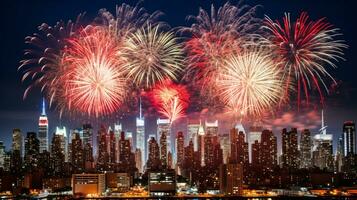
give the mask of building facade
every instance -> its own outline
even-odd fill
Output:
[[[45,101],[43,98],[42,105],[42,110],[41,114],[39,118],[39,126],[38,135],[38,139],[40,143],[40,153],[46,151],[48,152],[49,145],[48,142],[48,129],[49,125],[48,120],[46,113],[45,106]]]

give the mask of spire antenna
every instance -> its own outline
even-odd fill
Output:
[[[321,126],[320,133],[326,135],[327,133],[326,134],[327,130],[326,131],[327,127],[325,124],[324,119],[324,112],[322,108],[321,115]]]
[[[43,97],[42,100],[42,111],[41,115],[46,115],[45,103],[45,99]]]
[[[139,107],[139,113],[140,111],[139,116],[141,120],[142,118],[142,106],[141,97],[140,95],[139,102],[140,100]]]

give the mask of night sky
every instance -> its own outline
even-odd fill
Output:
[[[8,150],[10,146],[12,129],[19,128],[24,132],[37,131],[38,117],[40,113],[41,95],[38,91],[32,92],[27,99],[23,100],[23,92],[27,86],[21,84],[21,75],[17,71],[18,64],[23,55],[23,51],[26,47],[24,37],[37,32],[37,26],[44,22],[53,25],[60,20],[75,19],[79,13],[86,12],[87,19],[92,19],[96,16],[99,9],[106,8],[114,13],[115,5],[125,2],[131,5],[136,5],[136,0],[125,1],[101,0],[77,0],[47,1],[43,0],[31,1],[27,0],[21,1],[10,0],[12,1],[1,1],[0,60],[0,92],[1,96],[0,101],[0,140],[4,140]],[[273,0],[267,1],[255,0],[246,2],[251,5],[263,5],[259,12],[260,16],[267,15],[273,19],[281,19],[285,12],[290,12],[294,20],[302,11],[306,11],[313,20],[326,16],[328,22],[341,29],[344,39],[349,46],[345,53],[346,61],[339,61],[337,69],[327,68],[338,82],[338,88],[327,96],[324,108],[329,133],[333,133],[335,139],[341,134],[343,121],[348,120],[357,121],[357,57],[353,54],[357,50],[356,38],[355,7],[353,1],[309,0]],[[197,0],[145,0],[140,5],[146,8],[150,13],[156,10],[160,10],[165,14],[161,19],[169,23],[171,27],[182,26],[189,26],[190,22],[186,20],[186,15],[197,15],[199,7],[208,9],[212,3],[217,7],[225,3],[227,1]],[[307,126],[316,132],[320,123],[319,114],[321,106],[297,111],[293,104],[293,108],[280,113],[268,123],[267,127],[272,127],[276,135],[280,134],[278,128],[296,126],[300,129]],[[56,125],[62,124],[71,128],[78,127],[83,121],[79,119],[59,119],[56,111],[52,109],[48,112],[50,127],[51,136]],[[124,129],[131,130],[134,126],[134,116],[128,116],[123,119]],[[147,132],[155,132],[155,124],[154,117],[149,117]],[[234,5],[237,1],[229,1]]]

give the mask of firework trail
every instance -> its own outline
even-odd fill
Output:
[[[270,111],[277,104],[281,97],[282,93],[280,77],[280,71],[274,62],[270,57],[270,55],[265,53],[263,50],[256,49],[254,50],[248,50],[241,54],[233,56],[227,60],[221,71],[219,73],[219,77],[217,83],[218,93],[229,112],[238,113],[243,117],[250,116],[260,118],[265,112]]]
[[[252,7],[245,5],[234,6],[228,3],[226,3],[216,11],[216,10],[212,4],[210,13],[202,9],[200,9],[197,16],[190,16],[189,19],[193,19],[194,23],[189,27],[182,28],[181,31],[191,33],[191,38],[186,42],[185,47],[188,55],[187,59],[188,67],[185,78],[190,81],[193,80],[193,84],[201,87],[200,91],[203,93],[208,93],[215,94],[216,92],[215,84],[217,73],[226,59],[235,54],[239,53],[244,46],[248,45],[253,38],[252,33],[258,28],[260,20],[254,17],[258,6]]]
[[[328,89],[323,78],[327,77],[335,82],[335,81],[331,74],[326,70],[326,66],[338,67],[334,64],[340,59],[343,59],[343,49],[347,48],[347,47],[342,40],[337,40],[336,37],[340,36],[339,30],[335,28],[323,18],[316,21],[310,21],[307,13],[303,12],[294,23],[290,18],[290,14],[286,14],[281,24],[277,19],[275,22],[266,16],[265,27],[271,34],[267,40],[270,46],[274,51],[274,55],[277,55],[277,61],[284,70],[283,79],[285,86],[285,95],[288,96],[289,90],[297,86],[298,104],[300,104],[302,90],[305,94],[306,101],[309,102],[309,90],[313,87],[317,88],[322,103],[324,98],[321,85],[321,83],[328,93]]]
[[[62,51],[66,43],[66,39],[72,36],[80,27],[80,22],[84,14],[80,14],[75,22],[69,21],[66,23],[62,21],[58,22],[53,27],[45,23],[38,27],[39,32],[25,38],[25,43],[31,47],[26,49],[24,53],[25,59],[20,61],[20,65],[18,69],[23,74],[22,81],[31,80],[32,84],[28,86],[24,93],[24,98],[26,98],[31,89],[36,86],[40,87],[42,92],[43,92],[48,96],[54,96],[58,89],[52,86],[56,83],[59,77],[60,64],[62,57]],[[49,102],[52,104],[53,100]]]
[[[185,111],[188,106],[189,95],[185,87],[186,86],[175,84],[168,80],[167,80],[162,83],[156,85],[152,91],[151,98],[152,103],[157,109],[159,113],[163,115],[169,119],[171,123],[185,115]]]
[[[111,33],[112,33],[121,39],[125,39],[129,34],[134,33],[139,29],[149,23],[154,24],[158,23],[158,19],[162,14],[161,12],[157,11],[151,14],[147,13],[145,9],[140,7],[139,7],[138,3],[136,6],[131,6],[124,3],[121,5],[116,7],[116,11],[115,15],[114,15],[105,9],[101,9],[99,12],[99,17],[96,19],[100,24],[108,27]]]
[[[183,55],[182,46],[177,41],[173,32],[160,32],[160,25],[153,26],[147,24],[147,26],[130,35],[126,40],[124,46],[123,55],[126,59],[125,69],[130,79],[138,86],[142,88],[151,88],[156,83],[160,83],[167,79],[176,80],[179,72],[181,72],[183,68],[183,64],[182,60],[184,59]]]
[[[79,112],[83,112],[89,115],[101,116],[110,114],[118,110],[124,99],[126,92],[126,81],[123,72],[123,62],[117,54],[120,47],[115,37],[105,28],[97,26],[89,26],[81,31],[79,35],[68,40],[68,47],[64,49],[63,63],[64,69],[62,73],[62,77],[60,82],[64,87],[64,98],[69,109],[73,109]]]

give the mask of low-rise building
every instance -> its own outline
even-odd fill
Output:
[[[125,192],[129,191],[130,187],[132,184],[132,182],[131,177],[129,173],[106,173],[106,181],[107,189],[109,189],[113,192]]]
[[[89,195],[94,196],[99,196],[105,192],[105,174],[73,174],[72,177],[72,190],[74,195],[87,196]]]
[[[149,172],[148,188],[150,196],[171,196],[176,194],[176,175],[174,170],[166,170],[168,171],[158,172]]]

